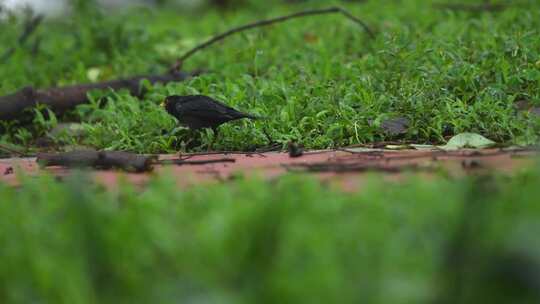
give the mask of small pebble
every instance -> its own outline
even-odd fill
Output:
[[[12,167],[8,167],[4,172],[4,175],[9,175],[14,173],[14,171]]]

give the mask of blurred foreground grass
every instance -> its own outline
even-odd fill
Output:
[[[530,170],[511,177],[472,177],[460,180],[437,178],[429,181],[412,178],[402,183],[389,184],[375,176],[357,194],[347,194],[325,187],[305,176],[290,175],[273,183],[241,179],[226,184],[198,187],[180,191],[168,177],[157,177],[144,191],[135,191],[126,185],[117,192],[108,192],[86,181],[83,175],[75,175],[62,184],[49,177],[27,178],[23,186],[17,189],[0,185],[0,303],[356,303],[538,303],[540,275],[540,203],[540,174]]]

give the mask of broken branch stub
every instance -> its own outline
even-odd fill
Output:
[[[136,154],[132,153],[115,151],[72,151],[74,152],[58,153],[39,153],[36,161],[42,166],[61,166],[70,168],[77,167],[81,168],[88,167],[102,169],[106,169],[115,168],[124,170],[130,172],[144,172],[151,171],[155,157]]]

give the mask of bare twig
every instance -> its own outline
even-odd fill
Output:
[[[352,148],[365,148],[376,149],[383,148],[389,145],[405,145],[412,144],[416,143],[414,141],[406,140],[401,140],[397,141],[380,141],[371,143],[363,144],[356,144],[344,147],[343,148],[343,149]]]
[[[33,16],[28,19],[25,23],[23,32],[21,34],[18,39],[18,46],[24,45],[28,39],[35,31],[43,20],[43,15],[36,15],[38,16]],[[4,53],[0,58],[0,63],[4,63],[13,55],[15,51],[17,46],[13,46],[4,52]]]
[[[156,162],[156,164],[165,165],[173,164],[176,165],[202,165],[220,163],[232,163],[236,162],[236,160],[232,158],[220,158],[222,159],[204,160],[190,160],[180,159],[164,160],[160,160]]]
[[[201,156],[220,155],[242,155],[249,156],[258,155],[264,157],[265,157],[263,153],[259,152],[234,151],[214,151],[210,152],[201,152],[185,153],[181,153],[180,156],[182,160],[187,160],[197,156]]]
[[[203,152],[183,153],[179,154],[184,160],[196,156],[201,156],[218,155],[222,154],[223,155],[241,155],[250,156],[257,155],[262,157],[266,157],[263,153],[271,152],[280,151],[281,144],[278,144],[271,146],[253,151],[233,151],[229,150],[219,151]]]
[[[258,21],[234,28],[217,35],[193,48],[180,57],[172,68],[173,71],[179,71],[184,61],[199,51],[213,44],[226,38],[227,37],[239,32],[254,28],[266,26],[286,21],[297,18],[316,15],[335,13],[339,13],[363,27],[371,39],[376,37],[373,31],[367,24],[344,9],[340,7],[329,7],[331,8],[308,10],[288,15],[265,20]]]

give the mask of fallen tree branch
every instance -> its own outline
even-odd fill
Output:
[[[24,88],[13,94],[0,97],[0,120],[8,120],[17,119],[23,112],[27,108],[32,107],[39,103],[47,106],[52,110],[56,112],[61,112],[73,108],[78,105],[88,102],[87,95],[89,91],[97,89],[111,89],[115,90],[126,89],[133,95],[138,96],[142,95],[140,84],[141,80],[146,79],[151,83],[165,83],[177,81],[182,81],[193,74],[178,72],[173,72],[160,75],[138,76],[127,79],[116,80],[99,83],[75,85],[71,86],[56,88],[52,88],[41,90],[37,90],[31,87]]]
[[[51,166],[60,166],[72,168],[75,167],[89,167],[101,169],[106,169],[115,168],[124,170],[130,172],[144,172],[151,171],[154,157],[125,152],[109,151],[72,151],[74,152],[56,153],[39,153],[36,161],[41,165],[46,167]]]
[[[288,15],[265,20],[258,21],[231,29],[223,33],[219,34],[200,44],[188,51],[177,60],[176,64],[172,67],[171,71],[179,71],[181,68],[184,61],[199,51],[236,33],[254,28],[266,26],[286,21],[297,18],[316,15],[335,13],[339,13],[361,26],[366,31],[370,38],[375,38],[374,32],[367,24],[344,9],[340,7],[329,7],[331,8],[308,10]]]
[[[35,31],[39,26],[43,20],[43,15],[31,16],[24,24],[24,29],[17,41],[18,47],[24,45],[28,39]],[[17,46],[13,46],[5,51],[3,55],[0,58],[0,63],[6,62],[15,52]]]

